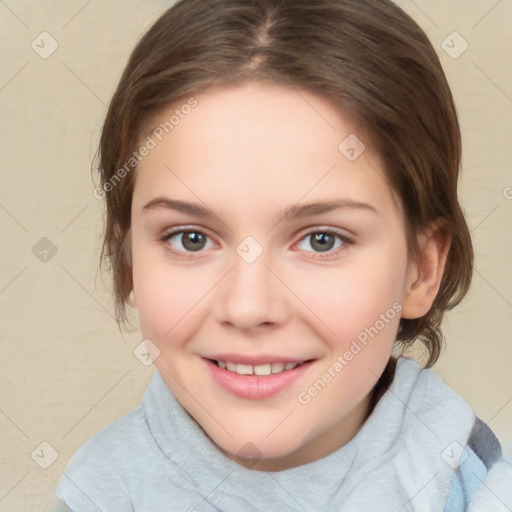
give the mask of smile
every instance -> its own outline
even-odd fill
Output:
[[[243,362],[232,361],[233,357],[217,358],[202,358],[208,368],[210,376],[216,384],[225,391],[241,398],[255,400],[268,398],[290,387],[308,371],[314,360],[307,360],[264,362],[259,361],[255,364],[250,364],[245,357]]]
[[[282,373],[280,372],[291,370],[298,366],[300,363],[289,362],[287,363],[280,363],[280,362],[256,365],[244,364],[239,364],[228,361],[214,361],[220,368],[225,369],[231,372],[234,372],[240,375],[248,375],[267,376],[273,374]]]

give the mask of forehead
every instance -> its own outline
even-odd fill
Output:
[[[355,201],[377,202],[380,208],[389,208],[391,193],[378,155],[373,152],[366,133],[330,100],[296,88],[261,82],[250,82],[239,86],[213,88],[193,96],[198,104],[192,109],[180,109],[180,105],[186,104],[186,99],[151,117],[145,125],[145,133],[155,140],[156,145],[138,166],[134,201],[150,200],[157,196],[178,194],[189,199],[208,198],[227,210],[230,205],[249,207],[276,205],[280,207],[303,199],[312,200],[330,198],[347,197]],[[170,119],[174,114],[175,119],[171,129]]]

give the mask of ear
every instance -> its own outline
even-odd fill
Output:
[[[121,245],[121,264],[123,268],[123,288],[131,290],[126,300],[131,307],[136,307],[136,300],[133,285],[132,251],[131,242],[132,244],[131,225],[123,238]],[[119,230],[121,229],[117,226],[116,226]]]
[[[404,298],[402,304],[402,317],[410,319],[419,318],[427,314],[431,307],[439,290],[450,246],[450,238],[442,228],[442,223],[436,222],[425,232],[418,236],[418,244],[420,251],[417,260],[410,262]]]
[[[136,308],[136,300],[134,290],[132,289],[129,294],[128,301],[128,302],[132,308],[133,307]]]

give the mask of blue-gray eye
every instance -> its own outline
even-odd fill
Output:
[[[191,230],[186,231],[182,230],[182,231],[171,233],[164,238],[176,250],[182,252],[197,252],[210,247],[206,247],[209,237],[202,232]],[[214,244],[210,241],[212,245]]]
[[[326,252],[331,251],[338,248],[344,244],[345,240],[339,235],[331,232],[325,231],[318,231],[320,232],[311,233],[305,236],[302,240],[298,246],[300,249],[305,250],[309,252],[313,252],[305,247],[301,247],[300,244],[307,243],[309,238],[309,243],[312,248],[313,246],[314,252]],[[338,239],[338,242],[336,246],[336,239]]]

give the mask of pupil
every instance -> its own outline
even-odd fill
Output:
[[[313,235],[313,241],[312,246],[322,252],[328,251],[328,250],[332,249],[334,241],[334,236],[329,234],[323,233],[320,233]],[[315,247],[316,243],[318,245]]]
[[[205,241],[205,236],[199,233],[195,232],[189,232],[183,234],[182,241],[184,247],[188,250],[196,251],[201,249],[204,245],[206,240]]]

